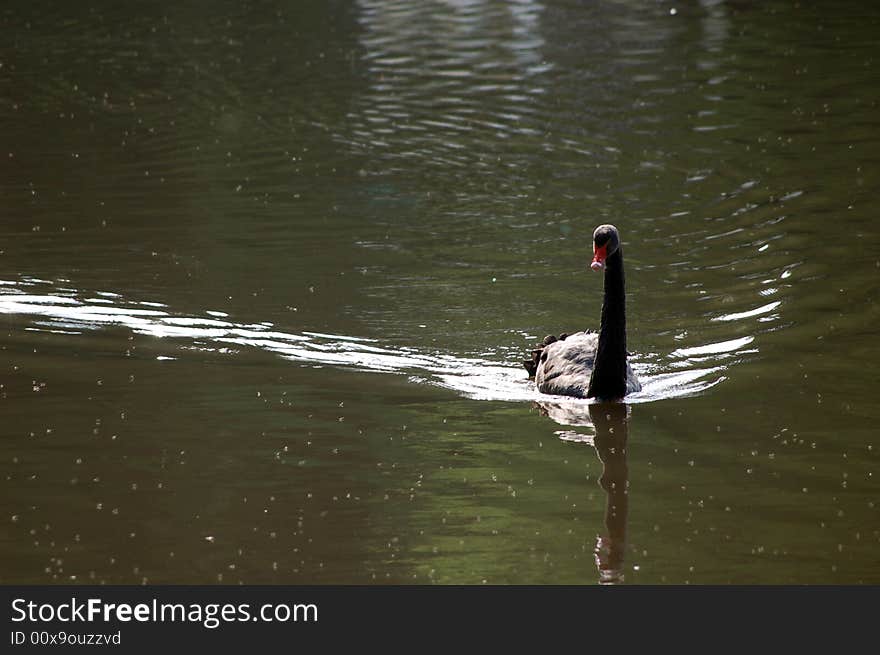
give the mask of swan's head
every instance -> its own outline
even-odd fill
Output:
[[[620,245],[619,234],[617,228],[612,225],[607,224],[598,226],[595,230],[593,236],[594,255],[591,264],[592,271],[600,271],[604,269],[606,259],[617,251]]]

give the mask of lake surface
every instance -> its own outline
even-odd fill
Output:
[[[880,182],[880,5],[862,2],[549,2],[492,0],[222,3],[11,2],[0,8],[0,463],[0,583],[554,583],[879,583],[878,404],[880,240],[875,204]],[[537,395],[519,363],[544,335],[598,327],[602,278],[588,271],[593,228],[608,221],[619,227],[626,256],[629,349],[645,388],[622,406]]]

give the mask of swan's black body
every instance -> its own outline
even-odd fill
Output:
[[[543,393],[610,400],[623,398],[626,394],[641,390],[641,386],[627,361],[625,290],[623,257],[617,229],[610,225],[601,225],[594,232],[594,258],[592,266],[595,270],[604,269],[604,295],[599,333],[585,332],[546,338],[541,347],[533,351],[533,359],[522,362],[534,378],[539,391]]]

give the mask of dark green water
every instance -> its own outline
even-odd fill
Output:
[[[870,2],[559,2],[319,1],[223,3],[6,2],[0,10],[0,532],[0,583],[596,583],[878,583],[878,348],[880,240],[874,200],[880,188],[880,7]],[[605,221],[620,227],[626,252],[630,350],[646,389],[622,408],[538,399],[518,362],[542,335],[598,326],[602,280],[587,272],[592,229]]]

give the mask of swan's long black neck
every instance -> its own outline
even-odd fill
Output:
[[[626,392],[626,361],[627,355],[626,338],[625,283],[622,251],[620,247],[605,261],[604,286],[604,296],[597,350],[587,396],[603,399],[616,399],[623,398]]]

